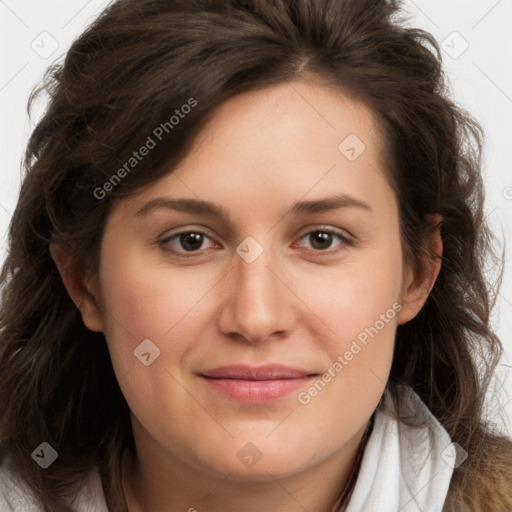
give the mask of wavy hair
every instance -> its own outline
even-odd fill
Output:
[[[90,274],[97,271],[103,229],[113,202],[164,176],[184,157],[197,134],[224,101],[240,93],[298,79],[313,79],[362,101],[374,112],[382,126],[389,178],[398,198],[404,258],[412,265],[421,256],[432,258],[428,245],[429,214],[440,214],[444,250],[440,274],[424,307],[414,319],[397,329],[395,354],[388,386],[398,401],[397,384],[407,384],[415,390],[452,437],[469,454],[466,462],[455,469],[445,507],[445,511],[512,511],[512,442],[492,431],[485,421],[484,398],[502,347],[488,320],[497,288],[486,281],[486,261],[495,266],[499,260],[492,251],[492,236],[484,220],[481,170],[482,130],[474,119],[449,99],[439,46],[429,32],[407,27],[400,18],[400,2],[392,0],[118,0],[110,5],[72,45],[63,62],[49,68],[42,86],[32,93],[31,101],[44,91],[49,95],[48,108],[31,135],[24,160],[25,175],[9,232],[8,253],[1,275],[0,344],[0,460],[7,459],[45,508],[52,512],[73,510],[66,500],[89,471],[98,468],[109,510],[126,510],[120,478],[121,453],[133,443],[128,407],[116,380],[103,334],[89,331],[65,290],[48,248],[53,243],[73,248],[76,262]],[[155,129],[192,98],[198,103],[135,168],[99,199],[98,191]],[[58,448],[60,458],[45,471],[32,462],[31,453],[43,440]]]

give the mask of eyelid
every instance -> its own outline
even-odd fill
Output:
[[[351,232],[346,229],[327,224],[309,224],[299,230],[299,235],[296,237],[301,240],[305,235],[316,232],[326,232],[335,234],[339,236],[348,240],[352,240],[355,239]]]
[[[167,232],[158,239],[157,243],[166,251],[185,257],[191,257],[201,255],[208,249],[203,249],[196,251],[185,251],[172,249],[168,247],[168,242],[172,239],[180,235],[190,233],[195,233],[200,234],[211,240],[214,246],[220,246],[222,249],[222,244],[213,237],[205,227],[201,226],[197,228],[193,225],[189,226],[183,226]],[[354,241],[353,236],[346,231],[331,226],[315,225],[309,225],[298,237],[297,242],[294,242],[294,245],[302,240],[307,236],[317,232],[323,232],[332,234],[338,236],[341,240],[343,245],[352,245]],[[328,249],[322,250],[307,248],[311,252],[321,255],[326,255],[338,252],[338,250]]]
[[[307,231],[300,235],[298,239],[299,242],[305,238],[313,233],[320,232],[332,234],[338,236],[341,240],[343,244],[349,245],[353,245],[354,241],[353,236],[344,230],[343,230],[329,226],[309,226]],[[309,250],[320,255],[332,254],[337,251],[331,249],[319,250],[311,249]]]
[[[177,235],[191,232],[203,234],[211,238],[215,238],[215,233],[209,228],[201,224],[186,224],[184,225],[178,226],[165,230],[162,235],[157,236],[160,241],[171,237]]]
[[[196,251],[187,251],[172,249],[171,250],[169,241],[184,234],[193,233],[202,235],[206,238],[210,239],[214,246],[221,246],[221,244],[211,235],[207,229],[201,226],[197,228],[193,226],[190,226],[175,228],[177,230],[170,230],[166,232],[158,238],[156,243],[164,250],[171,253],[177,254],[181,256],[188,257],[196,256],[201,254],[207,249],[203,249]]]

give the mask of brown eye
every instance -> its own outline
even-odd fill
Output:
[[[200,249],[202,245],[204,240],[204,236],[200,233],[190,232],[191,233],[180,234],[178,238],[182,248],[188,251],[194,251]]]
[[[350,240],[338,232],[331,230],[327,230],[316,230],[308,232],[301,238],[301,242],[306,242],[306,247],[314,250],[318,252],[337,252],[338,248],[350,244]]]
[[[329,249],[332,243],[333,239],[333,234],[328,232],[316,231],[308,235],[312,247],[316,249],[321,250]]]
[[[200,251],[214,246],[215,244],[211,239],[211,238],[204,233],[197,231],[187,231],[185,232],[179,232],[167,237],[160,242],[160,244],[164,250],[179,254],[200,252]]]

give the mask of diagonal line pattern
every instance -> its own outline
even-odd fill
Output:
[[[430,484],[439,474],[439,472],[437,472],[414,496],[401,507],[398,512],[402,512],[402,511],[406,510],[406,508],[412,501],[416,499],[416,495],[417,497],[426,487],[430,485]]]
[[[298,505],[306,512],[308,511],[306,510],[302,504],[298,502],[295,498],[271,473],[267,471],[267,473],[278,486]]]
[[[93,0],[89,0],[70,18],[61,28],[61,30],[64,29],[77,15]]]
[[[230,472],[222,479],[220,483],[211,490],[202,500],[203,501],[204,501],[210,497],[228,478],[234,473]]]
[[[494,9],[502,2],[502,0],[498,0],[497,3],[478,20],[473,27],[471,27],[472,30],[476,28]]]
[[[300,298],[269,266],[266,267],[272,272],[272,273],[281,283],[285,285],[288,290],[319,320],[328,328],[331,333],[335,335],[336,334],[316,313],[304,302]]]
[[[184,319],[209,293],[216,287],[218,283],[228,275],[234,267],[231,267],[228,271],[221,276],[194,304],[165,334],[164,337],[165,337]]]
[[[510,398],[502,407],[502,409],[506,408],[508,405],[508,404],[512,403],[512,398]]]
[[[177,173],[175,170],[173,173],[172,171],[172,175],[176,177],[183,185],[184,186],[197,198],[199,198],[199,196],[183,181]]]
[[[422,10],[413,0],[409,0],[409,2],[415,6],[417,10],[421,12],[438,30],[440,28],[434,21],[431,17],[428,16],[425,11]]]
[[[168,373],[178,384],[203,410],[226,432],[231,438],[235,438],[234,437],[216,418],[207,410],[205,406],[194,397],[179,380],[174,377],[171,372],[170,372],[166,369],[165,368],[166,373]]]
[[[497,210],[498,206],[495,206],[491,211],[486,214],[485,213],[484,220],[485,220],[489,217]]]
[[[337,131],[336,130],[332,124],[311,104],[291,83],[287,84],[294,90],[296,94],[300,96],[322,119],[326,123],[335,131]]]
[[[386,382],[379,377],[371,368],[369,368],[370,372],[383,384],[386,385]]]
[[[7,5],[4,0],[0,0],[0,3],[6,7],[28,30],[29,28],[29,27],[14,11],[14,10]]]
[[[0,86],[0,92],[16,78],[21,72],[29,63],[27,62],[8,80],[1,88]]]
[[[302,201],[318,184],[319,183],[336,167],[336,163],[329,168],[329,170],[314,183],[299,200],[300,201]],[[267,232],[267,234],[271,232],[288,214],[289,213],[287,213],[276,222]]]
[[[285,417],[285,418],[278,423],[265,437],[266,438],[272,434],[289,416],[295,411],[293,410],[292,409]]]
[[[208,294],[232,269],[232,267],[206,292],[171,328],[167,331],[164,337],[168,335],[171,331],[177,325],[196,307],[198,303],[202,301]],[[122,323],[117,320],[111,312],[107,310],[107,314],[129,335],[131,334],[122,324]],[[119,383],[126,378],[130,374],[132,370],[131,369],[121,377],[118,378]]]
[[[512,303],[504,297],[501,293],[500,291],[498,294],[510,307],[512,307]]]
[[[0,203],[0,208],[3,210],[12,218],[14,216],[1,204]]]
[[[512,98],[505,93],[502,88],[498,86],[498,84],[489,77],[474,61],[472,61],[473,65],[493,84],[512,104]]]

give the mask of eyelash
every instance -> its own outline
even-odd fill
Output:
[[[193,251],[178,251],[169,247],[169,243],[174,239],[179,239],[180,236],[190,234],[194,234],[201,235],[211,240],[211,237],[206,233],[200,230],[189,230],[175,233],[160,241],[159,244],[164,251],[172,253],[180,257],[186,258],[193,257],[200,255],[203,250]],[[321,229],[322,228],[309,231],[300,237],[299,241],[304,239],[314,234],[320,233],[332,235],[339,238],[342,246],[349,246],[353,245],[353,241],[348,237],[337,231],[329,228]],[[340,250],[324,249],[326,250],[310,248],[309,250],[321,256],[337,254]],[[219,244],[212,240],[213,244],[218,246]]]

